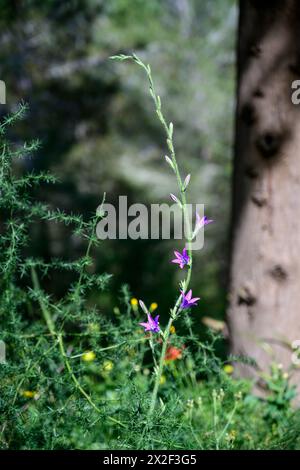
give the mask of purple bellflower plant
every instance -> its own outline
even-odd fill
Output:
[[[172,263],[179,264],[180,268],[183,269],[185,265],[188,265],[190,261],[190,258],[187,252],[186,248],[184,248],[181,255],[181,253],[175,250],[174,253],[176,258],[171,261]]]
[[[205,216],[201,218],[196,212],[196,223],[193,231],[190,225],[188,215],[187,199],[186,195],[191,177],[190,173],[183,181],[178,165],[174,146],[173,135],[174,128],[172,122],[168,122],[163,114],[160,96],[156,92],[149,65],[144,63],[139,57],[134,54],[129,56],[120,54],[111,58],[121,61],[131,60],[144,70],[148,80],[150,93],[154,103],[156,113],[159,120],[166,135],[166,142],[169,154],[165,156],[165,160],[176,177],[179,197],[171,193],[170,197],[181,209],[185,219],[188,221],[186,241],[188,245],[183,249],[182,253],[175,251],[175,258],[171,262],[178,265],[182,270],[187,264],[190,269],[188,269],[185,280],[181,282],[181,289],[177,299],[171,311],[167,326],[161,331],[158,320],[159,316],[152,318],[144,303],[140,301],[140,306],[147,315],[148,321],[139,324],[147,331],[161,333],[162,339],[161,343],[162,345],[158,363],[156,360],[152,343],[152,337],[149,341],[153,354],[155,368],[154,369],[155,378],[148,414],[148,422],[151,423],[153,414],[157,401],[158,392],[164,367],[166,353],[169,342],[169,336],[173,322],[176,321],[182,311],[196,305],[199,297],[192,298],[192,289],[188,290],[192,274],[192,251],[191,244],[193,239],[201,228],[213,221]]]
[[[209,224],[213,222],[213,220],[212,219],[208,219],[207,216],[203,216],[201,219],[199,215],[196,211],[196,227],[198,230],[202,228],[204,226]]]
[[[153,319],[149,312],[148,314],[147,312],[148,321],[139,323],[139,324],[145,328],[145,332],[146,332],[150,331],[154,333],[158,333],[160,332],[159,321],[159,315],[158,315],[154,318]]]
[[[198,297],[192,298],[192,290],[190,289],[186,295],[182,290],[181,293],[182,297],[181,306],[182,309],[186,309],[197,305],[197,301],[200,300],[200,297]]]

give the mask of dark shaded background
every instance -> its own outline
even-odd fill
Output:
[[[192,173],[190,201],[206,204],[206,213],[216,222],[206,230],[205,249],[197,253],[192,287],[202,298],[196,323],[200,325],[201,315],[223,318],[226,300],[226,273],[230,186],[234,75],[234,50],[236,19],[236,8],[234,0],[87,0],[43,1],[1,0],[0,5],[0,78],[5,81],[7,89],[7,106],[0,106],[2,115],[15,108],[21,99],[30,104],[27,120],[14,129],[12,138],[17,141],[39,138],[42,142],[41,149],[21,168],[17,164],[17,171],[48,169],[60,177],[60,183],[54,187],[44,187],[36,196],[63,210],[83,213],[87,217],[95,212],[103,193],[107,191],[107,202],[116,203],[119,195],[128,195],[129,202],[158,203],[169,201],[168,195],[176,189],[175,182],[163,159],[166,152],[164,137],[155,117],[145,78],[133,64],[117,64],[108,60],[110,55],[135,52],[150,64],[168,119],[174,122],[178,159],[184,172]],[[178,270],[169,262],[178,243],[165,241],[128,241],[103,242],[96,254],[95,270],[113,273],[110,291],[106,294],[94,292],[93,297],[107,313],[117,305],[121,285],[126,282],[134,295],[148,303],[157,301],[162,315],[173,301],[180,277]],[[31,253],[47,259],[53,256],[71,259],[82,253],[85,247],[63,227],[45,222],[33,227]],[[58,297],[64,292],[68,279],[65,273],[46,280],[48,290]]]

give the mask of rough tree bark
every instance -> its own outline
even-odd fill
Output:
[[[273,358],[287,367],[291,362],[291,351],[289,347],[294,340],[300,340],[300,106],[293,105],[291,100],[293,80],[300,79],[300,0],[240,0],[240,12],[238,46],[238,67],[236,140],[233,184],[232,251],[230,285],[230,306],[228,316],[233,354],[252,356],[264,370]],[[248,365],[238,365],[239,372],[251,376],[254,370]],[[300,378],[296,372],[294,379],[299,384]]]

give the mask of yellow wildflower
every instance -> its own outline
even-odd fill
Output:
[[[94,361],[95,357],[96,359],[96,354],[92,351],[89,351],[85,352],[82,356],[82,360],[86,362],[90,362]]]
[[[160,385],[161,385],[165,384],[166,380],[166,376],[165,375],[161,375],[160,380]]]
[[[138,310],[138,305],[139,303],[137,298],[131,298],[130,302],[133,310],[135,312],[139,311]]]
[[[155,311],[158,307],[158,304],[154,302],[152,304],[151,302],[150,308],[150,312],[151,312]]]
[[[173,334],[177,333],[176,332],[175,326],[173,325],[171,325],[170,329],[170,333]]]
[[[36,391],[26,390],[22,392],[23,397],[28,398],[34,398],[37,392]]]
[[[231,375],[233,373],[234,369],[234,367],[230,364],[226,364],[228,365],[225,365],[223,369],[226,374]]]
[[[112,361],[106,360],[108,361],[104,361],[103,365],[103,369],[105,372],[109,372],[113,369],[114,365]]]

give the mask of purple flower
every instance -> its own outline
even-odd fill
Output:
[[[193,232],[192,239],[194,239],[200,230],[202,228],[206,225],[207,225],[213,222],[213,220],[209,219],[205,216],[204,215],[201,219],[198,213],[196,211],[196,221],[195,228]]]
[[[190,261],[190,259],[187,253],[187,251],[185,247],[182,252],[182,255],[180,252],[176,251],[174,251],[176,258],[171,261],[173,263],[179,264],[180,268],[183,269],[185,265],[187,265]]]
[[[213,220],[209,219],[205,216],[204,215],[201,219],[198,213],[196,211],[196,229],[198,230],[202,228],[204,226],[209,224],[213,222]]]
[[[201,299],[197,297],[193,298],[192,297],[192,291],[191,288],[187,294],[185,294],[182,290],[181,292],[182,298],[181,307],[182,309],[186,309],[191,307],[197,305],[197,301]]]
[[[148,322],[144,322],[140,323],[139,324],[145,328],[145,332],[150,331],[156,333],[160,332],[159,321],[158,322],[159,316],[158,314],[154,319],[153,319],[150,314],[151,313],[147,313]]]

